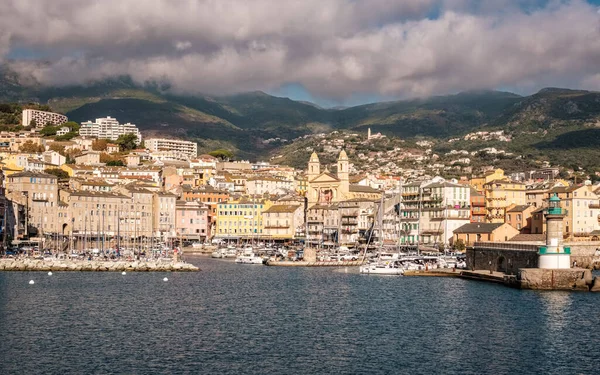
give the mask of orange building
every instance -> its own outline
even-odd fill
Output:
[[[208,232],[210,235],[216,216],[218,203],[225,202],[229,199],[229,192],[224,190],[217,189],[209,185],[206,185],[195,188],[191,188],[184,186],[183,190],[182,199],[183,200],[188,202],[193,201],[201,202],[208,206],[208,224],[209,228]]]

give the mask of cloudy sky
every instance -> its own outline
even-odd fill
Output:
[[[310,100],[326,105],[353,104],[379,100],[428,96],[474,89],[501,89],[527,94],[548,86],[554,86],[600,90],[600,0],[548,1],[536,0],[143,0],[0,0],[0,60],[23,74],[30,74],[44,84],[65,85],[126,74],[139,82],[158,80],[171,82],[175,91],[221,94],[259,90],[296,99]]]

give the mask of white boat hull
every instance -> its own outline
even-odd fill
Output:
[[[364,265],[359,268],[360,273],[367,274],[390,275],[403,275],[404,273],[403,268],[375,265]]]

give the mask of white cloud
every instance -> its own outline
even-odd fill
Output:
[[[249,90],[270,90],[290,82],[300,83],[317,96],[342,100],[356,93],[376,93],[389,97],[423,96],[471,89],[509,87],[531,90],[547,85],[583,86],[599,89],[600,59],[600,17],[596,8],[582,1],[552,2],[541,8],[533,8],[535,1],[500,1],[485,5],[472,0],[411,0],[402,2],[391,0],[296,0],[282,1],[260,0],[153,1],[109,0],[86,2],[75,0],[54,0],[42,6],[35,0],[5,0],[4,11],[0,13],[0,57],[15,48],[33,50],[44,55],[47,62],[40,64],[17,60],[11,65],[21,72],[31,74],[45,84],[64,84],[128,73],[136,80],[168,79],[176,90],[221,94]],[[427,18],[436,8],[441,14],[435,19]]]

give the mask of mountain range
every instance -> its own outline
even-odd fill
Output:
[[[366,133],[368,127],[374,132],[407,139],[426,138],[445,140],[475,131],[501,129],[512,136],[515,151],[536,156],[547,155],[551,162],[557,155],[572,168],[580,167],[576,151],[598,156],[597,142],[600,138],[600,93],[591,91],[548,88],[529,96],[497,91],[473,91],[444,96],[368,104],[346,108],[326,109],[310,103],[272,96],[260,91],[227,96],[179,94],[164,83],[135,84],[129,77],[119,77],[77,86],[44,87],[4,69],[0,71],[0,102],[36,102],[49,105],[53,110],[67,115],[69,119],[78,122],[109,116],[138,125],[145,135],[170,135],[198,141],[201,153],[218,148],[229,148],[240,158],[261,158],[270,155],[286,140],[313,133],[347,130]],[[582,163],[585,169],[594,168],[591,163]]]

